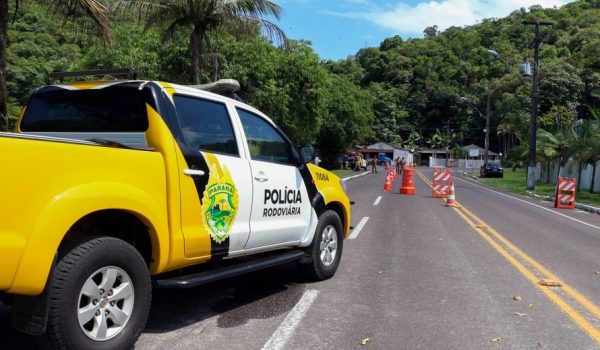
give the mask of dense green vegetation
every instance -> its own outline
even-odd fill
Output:
[[[463,28],[453,27],[441,32],[434,26],[424,30],[425,38],[405,40],[398,36],[388,38],[377,47],[365,48],[341,61],[323,61],[312,49],[308,41],[291,41],[280,47],[275,46],[255,27],[254,34],[242,40],[226,26],[213,28],[207,35],[205,51],[196,54],[203,58],[199,78],[194,73],[198,67],[190,58],[190,40],[193,28],[184,26],[173,32],[159,25],[147,27],[133,15],[112,17],[112,45],[70,29],[48,11],[46,5],[31,1],[20,1],[20,9],[8,26],[9,44],[7,52],[8,110],[3,129],[13,123],[30,90],[45,83],[48,71],[136,66],[144,79],[154,79],[186,84],[199,80],[205,82],[220,78],[235,78],[241,82],[243,98],[272,117],[297,144],[316,144],[325,163],[335,164],[339,154],[354,145],[380,141],[392,142],[408,148],[419,146],[450,147],[472,143],[483,144],[485,122],[478,111],[485,111],[486,94],[491,96],[490,149],[509,155],[509,164],[517,166],[522,165],[527,155],[527,139],[531,106],[531,79],[519,76],[518,67],[525,57],[533,57],[533,29],[520,22],[536,20],[551,21],[555,26],[543,29],[544,44],[540,61],[540,133],[538,148],[540,162],[564,162],[572,156],[582,164],[594,164],[598,160],[600,133],[597,123],[583,122],[579,134],[573,131],[573,123],[578,119],[595,120],[595,109],[600,103],[600,0],[584,0],[567,5],[559,9],[523,8],[502,19],[487,19],[476,25]],[[501,60],[489,54],[488,48],[500,52]],[[8,1],[9,9],[14,9],[15,1]],[[164,40],[166,32],[171,40]]]

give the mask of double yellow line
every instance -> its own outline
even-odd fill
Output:
[[[600,308],[565,282],[560,280],[561,285],[560,289],[571,299],[571,302],[566,298],[558,294],[553,288],[541,285],[539,275],[544,279],[559,281],[558,277],[524,252],[468,209],[461,205],[460,208],[454,207],[454,211],[488,243],[514,266],[532,283],[537,287],[580,327],[584,331],[600,345],[600,330],[596,327],[581,314],[573,305],[577,305],[585,310],[600,322]],[[417,171],[418,176],[428,185],[432,187],[431,182],[419,171]],[[529,265],[531,268],[526,267],[523,262]]]

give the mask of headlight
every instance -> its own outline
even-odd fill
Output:
[[[347,186],[345,181],[341,179],[340,180],[340,184],[345,193],[347,193]]]

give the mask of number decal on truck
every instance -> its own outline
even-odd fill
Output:
[[[220,243],[226,240],[229,236],[237,213],[239,200],[237,189],[229,171],[224,164],[222,168],[217,162],[211,163],[209,159],[210,172],[209,181],[203,194],[202,209],[205,220],[205,224],[212,238],[216,243]]]

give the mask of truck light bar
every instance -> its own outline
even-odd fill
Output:
[[[131,67],[127,68],[117,68],[107,69],[85,70],[81,71],[61,72],[52,72],[48,74],[49,79],[59,79],[61,83],[64,81],[64,78],[71,77],[96,76],[107,75],[116,76],[121,75],[125,75],[130,76],[133,80],[137,80],[137,72],[135,67]]]

